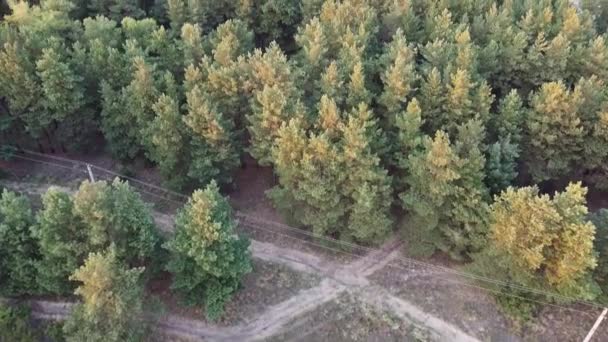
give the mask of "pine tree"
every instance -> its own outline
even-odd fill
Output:
[[[586,219],[587,209],[585,201],[586,188],[577,183],[571,183],[563,192],[557,193],[551,198],[547,195],[539,195],[538,187],[528,187],[517,189],[509,188],[499,196],[491,207],[490,247],[498,257],[485,261],[494,265],[494,272],[503,278],[507,276],[513,282],[534,288],[547,289],[569,296],[590,300],[597,295],[598,289],[588,276],[596,264],[593,249],[595,226]]]
[[[74,293],[82,298],[82,303],[76,305],[63,326],[63,331],[67,341],[136,341],[145,339],[147,324],[141,319],[146,312],[143,299],[144,295],[144,288],[140,280],[143,268],[127,269],[120,261],[114,248],[110,247],[108,251],[89,254],[85,263],[70,276],[70,280],[81,284]]]
[[[367,90],[366,85],[365,74],[362,62],[358,60],[354,65],[347,84],[348,94],[346,101],[346,104],[351,108],[356,108],[359,104],[364,103],[369,105],[371,101],[371,93]]]
[[[422,82],[420,92],[420,105],[424,114],[423,118],[425,122],[425,131],[434,132],[442,127],[443,123],[443,107],[446,100],[446,90],[442,80],[441,75],[438,69],[433,67]]]
[[[447,86],[447,93],[445,106],[446,114],[442,124],[442,127],[452,134],[455,134],[457,126],[473,118],[475,114],[473,108],[474,104],[472,94],[474,85],[470,75],[465,69],[459,69],[451,75],[450,82]]]
[[[273,151],[275,170],[279,178],[279,184],[268,193],[275,205],[279,210],[299,224],[310,227],[316,235],[338,234],[345,214],[347,204],[343,200],[340,190],[345,174],[341,168],[340,153],[334,141],[339,138],[339,131],[332,137],[327,133],[313,134],[308,138],[300,119],[291,119],[289,124],[281,127]]]
[[[319,103],[318,110],[318,116],[316,124],[316,128],[324,133],[330,140],[335,142],[340,135],[340,129],[342,124],[342,115],[335,101],[331,98],[325,95],[321,99]]]
[[[386,109],[386,113],[391,123],[395,115],[402,111],[409,95],[413,92],[415,83],[418,77],[415,68],[415,56],[416,52],[412,45],[408,45],[405,36],[399,28],[392,39],[391,43],[386,46],[386,51],[383,56],[385,70],[381,77],[384,87],[382,94],[379,101]]]
[[[184,146],[187,140],[186,135],[186,127],[179,109],[179,105],[176,99],[163,93],[152,107],[156,116],[148,128],[148,133],[151,139],[152,145],[148,153],[149,158],[157,163],[160,172],[167,181],[171,188],[180,189],[185,185],[186,179],[186,172],[183,171],[187,162],[186,154],[187,150]]]
[[[510,137],[501,138],[489,147],[486,168],[486,173],[487,177],[486,182],[492,194],[497,194],[508,187],[512,185],[518,174],[517,167],[517,160],[520,154],[518,145],[512,143]]]
[[[167,270],[173,274],[173,281],[172,288],[182,295],[188,304],[205,304],[207,316],[211,319],[218,319],[223,312],[224,305],[238,288],[242,277],[252,270],[248,248],[249,242],[245,237],[240,237],[235,234],[236,224],[228,201],[220,195],[216,183],[212,182],[203,190],[196,190],[185,206],[178,214],[176,221],[176,231],[174,237],[164,245],[169,250],[171,259],[167,265]]]
[[[329,48],[326,34],[319,20],[316,16],[305,25],[299,28],[295,39],[300,49],[297,58],[301,69],[302,79],[299,86],[302,88],[305,98],[312,95],[313,99],[307,103],[315,103],[319,96],[315,94],[317,84],[321,78],[321,74],[327,67],[329,63],[328,58]],[[337,64],[334,67],[334,74],[337,74]],[[334,80],[338,77],[332,77]]]
[[[594,270],[594,278],[602,288],[602,291],[605,296],[607,283],[606,281],[608,274],[608,237],[607,233],[608,227],[608,209],[603,208],[588,215],[588,219],[592,222],[596,229],[594,243],[594,249],[597,253],[597,266]]]
[[[260,165],[268,165],[272,163],[272,158],[271,151],[281,125],[289,121],[289,119],[298,115],[297,110],[298,104],[294,105],[287,97],[282,89],[275,85],[271,87],[267,86],[260,92],[256,95],[257,104],[254,108],[253,113],[247,117],[249,124],[248,128],[250,135],[250,142],[251,146],[249,149],[250,154],[257,160]]]
[[[137,0],[91,0],[88,5],[89,12],[93,15],[102,15],[119,22],[125,17],[129,17],[138,19],[145,16],[145,12],[140,8]]]
[[[168,18],[172,29],[175,30],[181,30],[184,23],[188,20],[188,16],[187,5],[185,1],[181,0],[166,0],[166,9]],[[196,24],[195,22],[191,24]]]
[[[394,154],[394,163],[401,171],[406,173],[409,166],[409,156],[419,151],[423,143],[423,138],[424,136],[421,130],[423,124],[421,108],[417,99],[415,97],[408,103],[406,111],[401,113],[397,116],[395,125],[397,129],[396,144],[396,150]]]
[[[351,112],[347,121],[344,125],[342,131],[342,157],[344,161],[342,168],[349,171],[342,190],[345,196],[352,198],[353,206],[349,210],[349,216],[347,232],[342,234],[347,238],[351,238],[360,242],[378,242],[389,233],[392,222],[390,218],[391,192],[391,180],[387,172],[380,164],[380,159],[373,148],[374,144],[373,140],[377,138],[377,128],[371,112],[365,104],[361,103],[358,107]]]
[[[108,82],[102,81],[101,84],[102,109],[101,114],[101,127],[105,137],[108,142],[108,146],[112,156],[120,160],[132,160],[141,150],[139,143],[139,130],[137,126],[133,124],[134,119],[129,111],[127,107],[127,92],[124,90],[115,91]]]
[[[189,167],[188,176],[199,184],[205,184],[215,179],[222,183],[230,183],[232,171],[240,164],[239,154],[237,149],[233,123],[224,117],[222,113],[215,108],[196,85],[187,95],[188,113],[184,118],[184,122],[190,130],[192,135],[191,146],[191,162]]]
[[[509,138],[513,144],[517,145],[521,142],[522,138],[525,115],[522,101],[516,90],[511,90],[501,101],[497,115],[494,115],[492,119],[489,123],[491,128],[491,135],[503,139]]]
[[[450,200],[452,208],[450,215],[451,222],[444,231],[451,246],[450,253],[457,257],[480,250],[485,244],[485,238],[487,227],[488,208],[486,202],[489,198],[489,193],[485,183],[486,160],[485,155],[486,146],[484,142],[485,138],[485,128],[481,120],[471,120],[458,127],[458,134],[454,148],[461,160],[459,167],[459,178],[456,182],[457,186],[456,196]]]
[[[128,265],[141,265],[149,261],[156,261],[159,243],[159,238],[150,209],[141,198],[126,182],[122,182],[117,178],[111,184],[101,181],[93,183],[86,181],[81,184],[73,199],[74,205],[73,211],[87,228],[86,237],[90,251],[102,251],[111,245],[115,245],[117,256]]]
[[[148,64],[142,57],[136,57],[133,61],[134,72],[132,81],[126,89],[126,103],[128,112],[131,118],[135,121],[136,125],[139,129],[138,136],[138,143],[147,150],[151,149],[152,144],[149,137],[146,133],[148,126],[154,117],[152,106],[157,100],[159,95],[154,74],[154,66]]]
[[[429,255],[433,253],[437,247],[448,249],[444,244],[444,239],[441,232],[442,227],[446,224],[446,216],[450,211],[449,198],[454,196],[456,190],[454,183],[459,178],[458,167],[461,161],[451,147],[448,136],[443,131],[438,131],[433,139],[427,137],[424,142],[422,152],[410,155],[408,159],[409,173],[406,178],[407,190],[400,195],[405,209],[410,213],[411,219],[406,232],[414,247],[412,252],[416,254]]]
[[[38,101],[42,92],[36,80],[35,67],[31,61],[34,58],[28,54],[19,44],[7,42],[0,51],[0,90],[7,102],[13,115],[22,117],[25,124],[26,128],[34,137],[38,137],[43,129],[50,123],[51,119],[48,115],[35,115],[33,114],[42,108]]]
[[[204,51],[201,30],[199,26],[188,23],[181,27],[181,40],[183,45],[184,59],[184,65],[197,65],[198,63],[204,55]]]
[[[388,8],[382,17],[382,22],[388,34],[394,33],[401,30],[406,37],[413,41],[422,41],[421,22],[422,22],[418,12],[423,5],[415,1],[409,0],[400,0],[396,1],[392,1],[387,3]]]
[[[208,42],[212,50],[213,57],[215,62],[224,67],[229,65],[233,62],[240,56],[252,50],[254,45],[253,40],[253,34],[241,20],[229,20],[218,26],[215,31],[211,32],[208,38]]]
[[[73,293],[74,286],[68,279],[72,272],[78,268],[84,260],[86,254],[90,249],[86,236],[87,227],[83,223],[75,214],[73,201],[68,194],[56,188],[50,188],[42,197],[42,209],[36,214],[36,224],[32,230],[32,234],[36,239],[39,245],[42,258],[37,266],[38,272],[38,284],[43,292],[63,295]]]
[[[37,74],[39,78],[43,97],[40,102],[47,116],[53,119],[56,123],[60,123],[63,128],[60,135],[60,139],[64,142],[76,147],[83,145],[87,137],[93,133],[95,129],[94,119],[92,115],[85,115],[88,113],[83,109],[84,103],[84,94],[82,81],[82,77],[76,74],[67,61],[67,57],[57,51],[63,47],[45,48],[41,57],[36,63]]]
[[[580,158],[580,153],[582,149],[584,131],[581,122],[579,111],[582,99],[580,91],[568,91],[562,82],[551,82],[543,85],[540,90],[531,96],[531,107],[527,121],[527,164],[534,179],[540,181],[559,177],[568,174]]]
[[[26,197],[17,195],[5,189],[1,194],[0,199],[0,245],[2,245],[2,249],[0,249],[0,294],[8,296],[17,296],[27,294],[33,294],[37,290],[35,278],[36,274],[35,266],[35,262],[38,258],[38,254],[36,242],[31,236],[30,231],[31,227],[34,223],[34,219],[29,201]]]

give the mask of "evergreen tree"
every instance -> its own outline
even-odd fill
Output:
[[[343,141],[342,146],[342,156],[344,160],[342,170],[349,170],[342,191],[344,195],[352,198],[353,204],[349,211],[347,231],[345,237],[364,242],[372,242],[379,241],[389,233],[392,223],[390,217],[391,193],[391,180],[387,172],[380,164],[380,159],[374,149],[374,141],[377,137],[377,128],[371,112],[365,104],[361,103],[350,115],[342,130]]]
[[[538,92],[531,96],[531,107],[527,121],[527,144],[526,148],[527,162],[530,172],[536,181],[552,179],[568,174],[580,159],[580,153],[582,149],[584,131],[581,122],[579,109],[582,99],[580,91],[569,91],[562,82],[545,83]]]
[[[60,46],[53,48],[47,48],[43,50],[42,57],[36,63],[37,74],[39,78],[43,97],[40,101],[43,110],[47,112],[46,116],[53,119],[57,123],[61,123],[62,128],[59,137],[64,143],[68,143],[74,147],[80,147],[86,142],[86,138],[96,130],[93,116],[83,109],[84,103],[84,87],[81,76],[77,75],[66,61],[67,57],[59,53]]]
[[[486,182],[492,194],[497,194],[508,187],[512,185],[518,174],[517,169],[517,160],[520,154],[518,145],[512,143],[510,137],[501,138],[490,146],[488,150],[488,157],[486,168],[486,172],[487,178]]]
[[[0,245],[2,245],[2,249],[0,249],[0,294],[8,296],[17,296],[27,294],[33,294],[37,290],[35,278],[36,277],[35,262],[38,258],[38,252],[36,242],[31,236],[30,231],[31,227],[34,223],[34,219],[28,199],[23,196],[19,196],[5,189],[1,194],[0,199]]]
[[[41,90],[36,80],[35,67],[32,62],[33,57],[26,52],[17,42],[12,43],[6,42],[0,52],[0,89],[13,117],[21,117],[24,122],[26,130],[35,138],[39,137],[42,130],[48,126],[51,120],[47,113],[40,113],[44,115],[33,114],[41,109],[41,104],[37,101],[41,96]]]
[[[152,107],[156,115],[148,128],[148,133],[151,139],[152,145],[148,154],[149,158],[157,163],[160,172],[167,181],[170,188],[181,189],[185,184],[186,180],[186,172],[183,171],[188,161],[185,155],[188,151],[185,146],[186,140],[186,127],[182,119],[177,100],[170,95],[162,94]]]
[[[152,108],[159,96],[154,73],[154,66],[146,63],[144,59],[140,57],[136,57],[133,61],[134,72],[132,82],[125,88],[126,98],[126,108],[130,117],[135,123],[138,130],[137,136],[139,144],[147,150],[151,149],[152,143],[149,136],[146,132],[150,123],[154,117],[154,112]]]
[[[269,165],[272,161],[271,151],[281,125],[296,115],[296,108],[285,95],[283,90],[276,85],[272,87],[266,86],[263,91],[258,93],[256,97],[258,105],[254,107],[254,113],[247,117],[250,124],[248,128],[250,135],[250,141],[251,145],[249,151],[253,157],[257,160],[260,165]]]
[[[224,305],[238,288],[242,277],[251,271],[250,255],[248,251],[249,242],[245,237],[240,237],[235,234],[236,224],[228,201],[219,194],[219,189],[213,181],[203,190],[196,190],[185,206],[178,214],[176,220],[176,231],[174,237],[164,245],[170,253],[170,259],[166,269],[173,274],[173,281],[172,288],[182,295],[188,304],[204,304],[209,318],[216,319],[220,317],[223,312]]]
[[[409,95],[413,92],[415,83],[418,77],[416,73],[415,64],[415,56],[416,52],[412,45],[408,45],[405,36],[399,28],[392,39],[391,43],[386,47],[386,51],[382,58],[385,65],[385,71],[381,76],[384,86],[383,92],[379,100],[386,109],[386,113],[389,117],[389,122],[393,121],[392,117],[402,111]]]
[[[451,146],[448,136],[443,131],[438,131],[433,139],[428,137],[424,140],[423,149],[420,153],[410,155],[408,159],[409,173],[406,178],[407,190],[400,195],[404,206],[412,216],[407,231],[410,241],[416,241],[411,245],[415,246],[414,253],[430,255],[435,251],[437,244],[442,242],[441,227],[445,224],[446,216],[450,211],[448,199],[456,193],[454,183],[460,176],[458,172],[458,166],[461,162]],[[441,245],[445,250],[449,247]]]
[[[441,75],[438,69],[434,67],[430,71],[425,77],[421,84],[420,95],[420,105],[424,114],[423,118],[425,122],[425,131],[430,132],[434,132],[442,127],[444,114],[443,109],[444,104],[446,101],[446,89],[442,81]]]
[[[38,264],[38,283],[42,291],[61,295],[73,292],[74,286],[68,279],[72,272],[80,266],[90,248],[86,235],[87,228],[74,212],[74,204],[69,195],[56,188],[51,188],[43,195],[42,202],[43,207],[36,215],[36,224],[32,230],[32,234],[37,240],[40,247],[41,260]]]
[[[168,18],[171,26],[173,30],[181,30],[184,23],[188,21],[188,12],[187,3],[182,0],[166,0],[166,9]],[[191,24],[196,24],[195,22]]]
[[[396,118],[397,138],[396,136],[397,147],[394,156],[394,164],[402,171],[407,172],[409,165],[409,156],[414,153],[418,152],[423,143],[423,134],[421,130],[423,124],[421,108],[417,99],[414,98],[408,103],[406,111],[399,114]]]
[[[124,90],[115,91],[108,82],[102,81],[101,84],[102,108],[101,115],[101,127],[105,137],[108,142],[108,147],[112,155],[119,160],[129,160],[134,158],[141,150],[139,143],[139,131],[137,126],[133,125],[134,119],[129,111],[127,107],[127,101],[128,93]]]
[[[188,176],[200,185],[215,179],[222,183],[230,183],[232,172],[240,163],[237,141],[234,132],[234,124],[221,113],[203,94],[197,85],[187,94],[188,114],[183,118],[192,135],[191,144],[191,159]]]
[[[594,241],[594,252],[596,250],[597,266],[594,270],[594,278],[602,288],[603,295],[605,298],[608,282],[607,283],[608,271],[608,236],[607,232],[608,228],[608,209],[603,208],[588,215],[588,219],[592,222],[596,229]]]
[[[499,196],[491,207],[491,215],[489,255],[484,255],[480,262],[486,265],[483,270],[503,279],[536,289],[547,290],[567,296],[589,300],[595,298],[600,290],[590,277],[590,272],[596,265],[593,249],[595,226],[586,219],[587,209],[585,201],[586,188],[577,183],[571,183],[563,192],[557,193],[551,198],[547,195],[539,195],[538,187],[528,187],[517,189],[509,188]]]
[[[127,269],[120,261],[114,248],[110,247],[108,251],[89,254],[85,263],[70,276],[70,280],[82,284],[76,289],[75,294],[81,297],[83,303],[77,304],[64,324],[63,329],[66,341],[138,341],[144,339],[146,335],[146,324],[143,316],[146,312],[143,301],[144,289],[140,279],[144,268]]]
[[[204,55],[204,51],[202,39],[202,34],[199,26],[187,23],[181,27],[181,39],[183,44],[184,56],[184,65],[196,65],[201,59]]]
[[[434,139],[426,138],[420,151],[409,156],[407,164],[409,173],[405,176],[406,190],[400,195],[404,206],[412,216],[406,232],[417,245],[413,253],[431,254],[437,249],[447,252],[456,259],[480,249],[483,243],[483,237],[486,227],[485,218],[487,214],[485,200],[487,195],[484,183],[484,173],[485,159],[480,145],[483,138],[483,129],[478,120],[459,127],[459,135],[455,144],[451,144],[446,133],[438,131]]]
[[[138,0],[91,0],[88,4],[88,8],[91,14],[103,15],[115,21],[121,21],[125,17],[129,17],[138,19],[144,16],[145,12],[140,8]]]
[[[74,212],[86,227],[86,238],[92,251],[101,251],[114,243],[117,256],[128,265],[141,265],[148,261],[156,261],[159,238],[150,209],[133,189],[125,182],[115,179],[111,184],[101,181],[92,183],[87,181],[83,182],[74,196]]]
[[[362,61],[357,61],[353,66],[353,68],[349,78],[349,81],[347,85],[348,95],[346,99],[346,103],[349,108],[356,108],[359,104],[363,103],[369,105],[371,101],[371,93],[367,90],[366,86],[365,73],[363,67]]]

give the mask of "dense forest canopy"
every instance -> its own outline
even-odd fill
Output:
[[[602,266],[592,280],[591,270],[606,257],[605,238],[593,238],[607,230],[606,222],[595,226],[587,221],[586,188],[608,189],[608,79],[607,4],[598,0],[585,0],[577,8],[567,0],[299,0],[208,1],[200,0],[58,0],[26,1],[8,0],[0,30],[0,135],[4,145],[48,151],[90,151],[101,144],[114,158],[127,162],[143,157],[156,165],[169,187],[187,190],[214,182],[227,186],[246,154],[274,170],[278,183],[267,195],[290,220],[317,233],[361,243],[378,243],[398,227],[416,252],[427,256],[440,249],[458,260],[485,259],[477,266],[491,273],[488,260],[515,266],[501,277],[590,299],[599,295],[596,281],[604,277]],[[25,211],[9,217],[21,226],[33,218]],[[528,232],[518,228],[536,211],[541,211]],[[182,238],[188,237],[188,225],[180,223]],[[45,201],[68,201],[51,193]],[[576,266],[566,262],[577,249]],[[530,245],[515,244],[513,239],[530,240]],[[173,269],[186,262],[177,256]],[[198,205],[195,199],[182,217]],[[176,241],[170,248],[183,253]],[[6,197],[7,206],[19,199]],[[249,268],[242,262],[239,275]]]

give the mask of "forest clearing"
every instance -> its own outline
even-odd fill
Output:
[[[608,340],[608,222],[608,2],[600,0],[9,0],[0,2],[0,340],[92,342],[170,340],[253,341],[573,341]]]

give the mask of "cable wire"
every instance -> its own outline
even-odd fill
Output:
[[[421,261],[403,256],[397,258],[409,263],[438,270],[444,273],[449,273],[479,281],[485,282],[499,286],[507,287],[527,292],[554,298],[558,298],[566,301],[575,302],[598,308],[603,308],[602,304],[566,296],[521,285],[494,279],[473,273],[460,271],[450,268]],[[359,249],[370,253],[379,251],[379,249],[360,245],[317,234],[276,222],[262,219],[236,210],[235,216],[250,221],[256,221],[260,224],[265,224],[285,230],[291,231],[314,238],[330,242],[353,249]],[[183,198],[189,198],[186,195],[129,177],[117,173],[113,171],[90,164],[92,168],[110,173],[118,177],[124,178]],[[84,167],[88,164],[78,161],[25,150],[26,153],[32,154],[38,156],[77,164]],[[72,168],[63,165],[29,158],[14,154],[11,156],[48,165],[60,167],[65,169],[76,170]],[[135,188],[137,190],[155,197],[178,204],[185,204],[141,189]],[[344,251],[316,244],[319,247],[341,252],[344,253]],[[300,240],[309,243],[308,241],[301,239]],[[85,173],[87,170],[80,170]],[[349,253],[352,255],[360,255]]]

